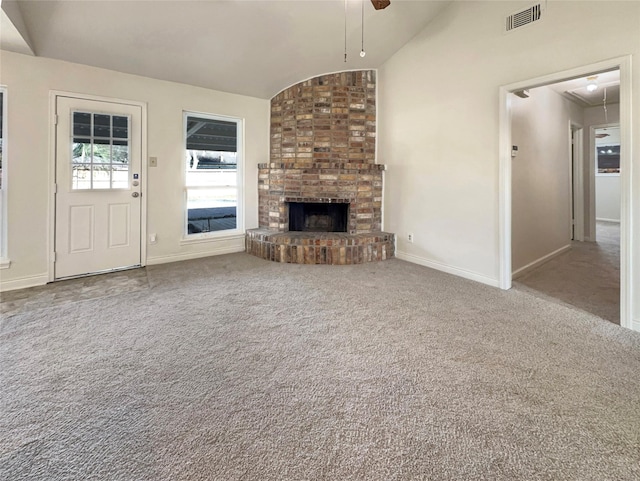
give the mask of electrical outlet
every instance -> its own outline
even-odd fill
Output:
[[[413,233],[409,233],[408,232],[407,237],[408,242],[413,243],[414,239],[414,237]]]
[[[157,242],[157,233],[156,235],[155,233],[150,235],[150,244],[156,244]]]

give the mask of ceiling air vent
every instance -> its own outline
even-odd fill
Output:
[[[513,14],[506,18],[506,31],[508,32],[532,23],[541,20],[542,16],[542,6],[540,3],[526,9]]]

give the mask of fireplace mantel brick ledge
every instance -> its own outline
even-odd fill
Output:
[[[246,231],[246,252],[271,261],[304,264],[358,264],[392,258],[395,253],[395,234],[381,231],[382,215],[382,192],[384,165],[375,163],[376,119],[376,71],[364,70],[324,75],[295,85],[281,92],[271,100],[271,147],[270,162],[258,164],[259,228]],[[340,203],[349,205],[346,232],[307,232],[289,231],[289,206],[290,202],[301,203]]]

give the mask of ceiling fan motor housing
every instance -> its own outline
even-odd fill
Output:
[[[378,10],[383,9],[389,6],[391,2],[389,1],[391,0],[371,0],[372,3],[375,9]]]

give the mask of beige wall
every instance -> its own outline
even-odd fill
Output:
[[[49,188],[53,181],[50,175],[50,91],[55,90],[144,102],[148,109],[148,156],[158,157],[158,167],[148,169],[147,209],[147,231],[158,235],[158,244],[147,246],[148,263],[165,262],[225,252],[244,250],[244,243],[241,237],[190,244],[181,244],[183,227],[183,190],[181,185],[183,162],[183,110],[209,113],[244,118],[245,125],[245,228],[257,227],[257,163],[268,161],[269,101],[230,94],[64,62],[1,51],[0,82],[8,87],[8,143],[9,147],[8,170],[8,256],[12,262],[10,268],[0,271],[3,289],[43,283],[48,274],[49,205]]]
[[[596,185],[595,189],[596,193],[596,219],[600,220],[620,222],[620,175],[601,175],[596,177],[595,181]]]
[[[384,204],[384,229],[398,234],[398,256],[494,285],[499,282],[499,87],[625,55],[632,54],[632,117],[640,119],[640,2],[543,2],[547,7],[543,21],[505,35],[502,30],[505,16],[528,6],[531,2],[479,2],[455,2],[387,62],[379,71],[379,139],[378,162],[387,164]],[[640,246],[640,157],[635,153],[633,186],[634,246]],[[640,320],[640,253],[636,253],[633,268],[635,320]],[[640,135],[632,139],[634,152],[640,152]],[[408,243],[405,236],[414,232],[415,243]],[[602,24],[616,27],[603,29]]]
[[[529,98],[520,98],[512,94],[512,144],[518,146],[518,152],[512,163],[512,271],[516,273],[526,267],[536,265],[549,256],[570,245],[571,237],[570,225],[571,219],[571,187],[570,124],[583,124],[582,109],[572,102],[565,99],[548,87],[541,87],[529,90]]]

